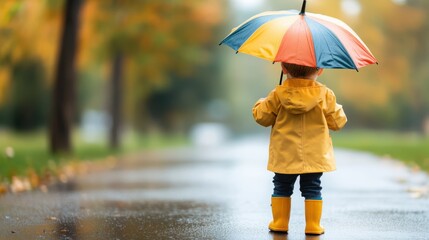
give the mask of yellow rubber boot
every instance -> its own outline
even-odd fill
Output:
[[[323,201],[321,200],[305,200],[305,213],[306,225],[305,232],[306,234],[310,234],[319,235],[324,233],[324,229],[320,224],[321,217],[322,213],[322,209]]]
[[[271,199],[271,203],[273,219],[269,224],[269,228],[271,231],[286,232],[288,231],[288,227],[290,215],[291,203],[291,198],[289,197],[272,197]]]

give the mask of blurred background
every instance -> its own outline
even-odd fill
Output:
[[[9,181],[15,175],[41,175],[67,160],[99,159],[144,149],[194,144],[198,146],[218,144],[237,137],[270,132],[255,123],[250,112],[254,102],[268,93],[278,83],[279,65],[237,53],[227,47],[217,45],[234,27],[256,13],[271,10],[300,9],[302,0],[139,0],[6,0],[0,2],[0,181]],[[349,120],[346,130],[333,136],[337,146],[364,150],[401,159],[418,168],[429,169],[429,24],[429,0],[309,0],[307,6],[307,11],[329,15],[343,20],[356,31],[378,59],[379,64],[363,68],[359,72],[348,70],[327,70],[319,80],[335,91],[339,103],[343,104]]]

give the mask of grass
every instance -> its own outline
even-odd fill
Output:
[[[152,134],[144,137],[128,134],[123,140],[123,147],[116,151],[109,148],[107,142],[102,141],[94,143],[85,143],[78,133],[74,134],[74,153],[71,155],[53,155],[49,153],[46,132],[40,131],[38,132],[22,134],[9,132],[0,132],[0,182],[9,181],[14,176],[27,176],[30,172],[34,172],[40,176],[49,172],[55,172],[56,168],[62,164],[72,161],[81,161],[105,159],[110,156],[122,155],[128,153],[136,152],[143,149],[153,149],[165,147],[178,146],[187,144],[186,139],[180,136],[170,137]]]
[[[91,144],[85,143],[78,133],[74,134],[74,154],[67,156],[51,155],[48,150],[47,137],[43,131],[27,134],[20,134],[8,132],[0,132],[0,182],[9,181],[12,176],[27,176],[31,170],[39,175],[49,172],[55,172],[55,169],[62,164],[72,161],[81,161],[105,159],[110,156],[115,156],[135,152],[144,149],[153,149],[166,147],[179,146],[187,144],[187,140],[183,136],[169,137],[160,135],[152,134],[145,136],[140,136],[128,134],[123,143],[123,148],[119,151],[115,151],[107,147],[107,143],[101,142]],[[332,135],[335,147],[345,148],[357,150],[368,151],[380,156],[386,156],[400,160],[413,167],[418,167],[429,173],[429,138],[413,133],[405,133],[387,132],[363,130],[355,130],[353,131],[342,131],[333,133]],[[13,156],[9,155],[11,150],[13,150]]]
[[[354,130],[356,131],[345,131],[332,134],[334,145],[336,147],[345,148],[370,152],[380,156],[385,156],[400,160],[413,167],[417,167],[429,173],[429,138],[415,133],[404,133],[364,130],[360,131]]]

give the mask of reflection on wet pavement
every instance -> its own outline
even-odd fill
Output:
[[[175,239],[200,239],[202,233],[201,229],[208,227],[204,235],[211,239],[215,239],[216,228],[213,228],[213,218],[218,216],[224,219],[222,215],[217,213],[223,211],[224,207],[213,204],[211,205],[195,202],[161,202],[155,201],[139,202],[106,201],[102,202],[82,202],[80,207],[71,211],[67,207],[61,213],[61,208],[57,215],[40,219],[35,222],[22,215],[16,218],[17,214],[12,218],[5,222],[10,230],[9,234],[2,231],[0,239],[41,239],[158,239],[157,236],[161,239],[171,237]],[[1,228],[3,231],[6,226],[4,225]],[[37,222],[44,222],[41,224]]]
[[[271,240],[368,239],[427,239],[429,220],[429,203],[427,198],[414,199],[405,191],[406,187],[394,181],[394,177],[400,177],[416,183],[420,180],[403,168],[399,168],[368,155],[337,150],[338,171],[324,175],[324,215],[322,220],[327,232],[321,236],[306,236],[304,232],[303,201],[297,188],[292,199],[292,211],[289,234],[269,232],[267,226],[271,216],[269,203],[272,186],[271,182],[272,174],[266,171],[267,143],[259,139],[248,139],[222,148],[210,149],[181,149],[147,153],[125,159],[115,170],[90,174],[56,188],[48,193],[36,192],[0,197],[0,239],[267,239]],[[362,175],[361,169],[368,169],[369,175]]]

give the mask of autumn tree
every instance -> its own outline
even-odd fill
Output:
[[[123,114],[134,126],[149,126],[145,120],[151,118],[154,124],[167,128],[185,117],[192,119],[192,112],[196,112],[210,97],[209,93],[216,84],[215,75],[217,71],[213,67],[217,43],[220,37],[213,32],[223,19],[222,12],[226,1],[208,0],[172,1],[101,1],[95,0],[72,3],[82,6],[81,26],[78,31],[75,22],[80,12],[69,15],[64,9],[81,9],[77,7],[69,7],[70,1],[51,1],[37,2],[30,0],[0,1],[0,32],[2,44],[0,44],[0,104],[4,104],[7,99],[6,95],[11,96],[14,74],[18,72],[30,72],[19,67],[17,71],[13,71],[14,67],[31,59],[29,66],[37,62],[37,68],[42,68],[40,83],[51,88],[55,93],[52,99],[50,139],[53,151],[69,151],[71,147],[70,135],[72,120],[78,120],[74,115],[76,89],[74,77],[74,56],[71,52],[76,52],[78,72],[102,82],[102,78],[109,79],[111,92],[108,96],[112,121],[111,146],[118,145]],[[74,38],[79,42],[80,48],[65,46],[72,44]],[[24,81],[31,81],[30,78],[21,74],[24,78],[22,86],[27,86]],[[103,69],[106,75],[98,74],[96,69]],[[100,96],[105,93],[99,91],[91,96]],[[162,99],[166,95],[170,100]],[[33,107],[34,111],[40,107]]]
[[[76,88],[76,75],[75,62],[77,45],[76,42],[78,34],[79,15],[82,2],[82,0],[67,0],[64,6],[64,13],[63,32],[61,38],[61,42],[58,56],[58,60],[53,89],[52,108],[50,128],[50,145],[52,153],[66,152],[70,152],[72,148],[71,135],[72,122],[74,117]]]
[[[171,87],[173,82],[181,78],[187,78],[196,73],[198,68],[205,65],[209,59],[207,47],[209,43],[215,46],[214,42],[218,40],[213,37],[213,27],[220,22],[221,3],[212,0],[196,1],[150,1],[88,1],[84,11],[85,21],[92,24],[83,28],[83,49],[87,52],[93,52],[97,54],[85,58],[86,65],[101,64],[109,67],[110,79],[109,109],[111,122],[110,137],[110,147],[115,148],[119,147],[120,132],[124,112],[128,112],[135,117],[138,126],[142,123],[140,116],[149,112],[144,107],[150,95]],[[123,109],[125,102],[128,107]],[[122,94],[124,90],[128,94]]]
[[[4,1],[0,2],[0,102],[0,124],[3,124],[15,130],[23,130],[27,131],[46,126],[48,115],[49,100],[47,97],[49,94],[49,84],[54,62],[54,54],[56,50],[56,38],[59,27],[59,17],[58,4],[62,1],[40,3],[29,0],[17,0],[15,1]]]

